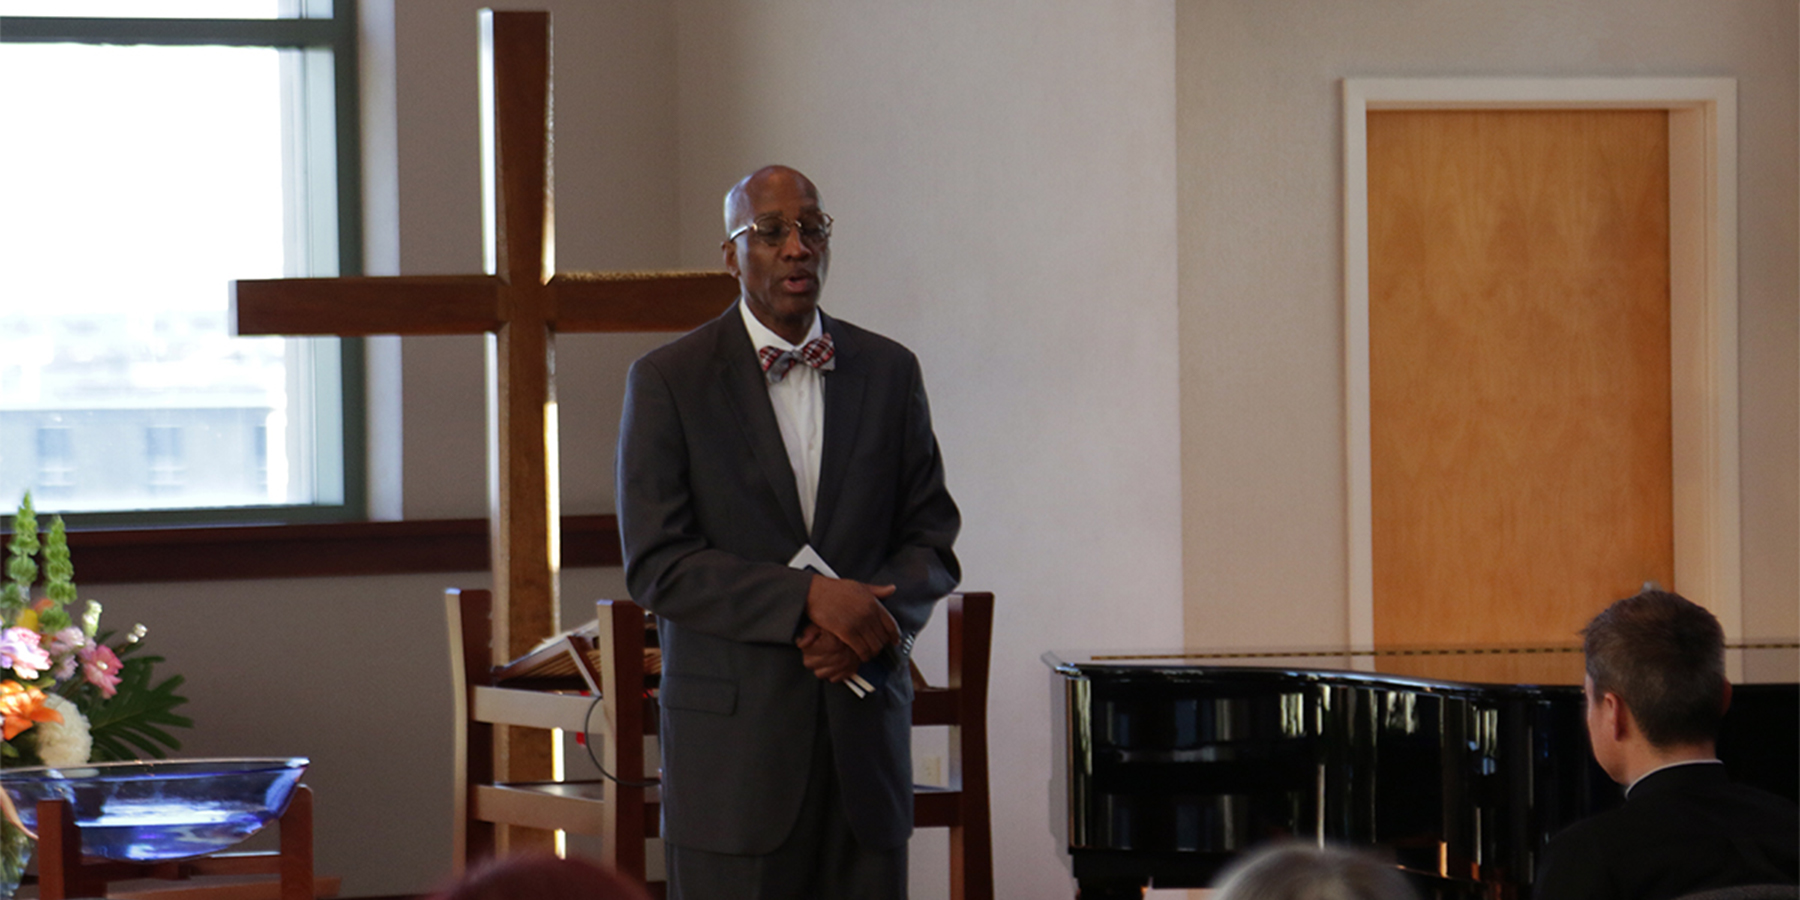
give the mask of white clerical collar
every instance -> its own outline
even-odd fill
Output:
[[[1722,760],[1714,759],[1690,759],[1673,762],[1656,768],[1642,774],[1625,789],[1625,795],[1629,797],[1630,792],[1647,777],[1656,773],[1679,766],[1694,765],[1723,765]]]
[[[738,306],[749,335],[753,349],[771,345],[778,350],[794,350],[798,345],[791,343],[767,327],[749,310],[746,302],[740,298]],[[800,346],[822,334],[821,314],[815,309],[810,327]]]

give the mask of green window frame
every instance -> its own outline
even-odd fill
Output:
[[[357,18],[354,0],[290,0],[281,18],[253,19],[0,16],[0,45],[19,43],[254,47],[298,51],[287,91],[297,101],[289,119],[299,125],[288,139],[307,194],[297,227],[305,229],[308,270],[322,274],[359,275],[363,272],[362,200],[357,57]],[[312,461],[322,480],[338,475],[342,490],[332,501],[248,506],[66,513],[72,527],[95,528],[206,524],[307,523],[366,519],[367,498],[364,345],[359,338],[338,338],[336,353],[340,395],[334,412],[327,397],[314,421],[313,448],[339,444],[342,460],[320,458]],[[18,498],[0,500],[0,508],[10,509]]]

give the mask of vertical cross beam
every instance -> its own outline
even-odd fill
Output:
[[[489,339],[489,481],[492,567],[497,615],[494,627],[496,664],[521,655],[537,641],[557,630],[559,553],[557,548],[558,492],[555,484],[557,415],[552,376],[554,368],[554,300],[547,285],[553,273],[550,26],[548,13],[481,11],[482,112],[488,272],[501,278],[499,328]]]
[[[490,546],[494,596],[493,647],[496,665],[522,654],[558,628],[558,493],[553,474],[556,470],[557,413],[553,391],[554,341],[551,330],[555,315],[548,283],[553,273],[552,86],[549,13],[480,11],[480,61],[486,270],[500,278],[498,330],[488,337]],[[497,769],[510,781],[552,778],[554,749],[540,732],[510,727],[496,734]],[[525,848],[550,849],[553,839],[547,834],[508,827],[501,834],[502,852]]]

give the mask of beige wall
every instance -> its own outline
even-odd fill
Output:
[[[1178,3],[1178,151],[1180,187],[1184,565],[1187,639],[1196,644],[1336,643],[1346,639],[1345,479],[1339,81],[1345,77],[1550,76],[1728,76],[1738,79],[1740,386],[1744,609],[1747,634],[1793,636],[1800,628],[1796,431],[1796,15],[1794,3],[1611,0],[1585,3],[1464,3],[1374,0],[1350,4],[1221,0]]]

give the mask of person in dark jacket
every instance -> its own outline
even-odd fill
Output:
[[[1732,692],[1724,673],[1723,631],[1711,612],[1673,593],[1651,590],[1613,603],[1582,630],[1587,673],[1584,685],[1587,729],[1595,759],[1613,780],[1626,787],[1625,805],[1574,824],[1551,840],[1542,858],[1533,891],[1534,900],[1666,900],[1709,889],[1747,885],[1800,883],[1800,808],[1788,800],[1730,780],[1714,751],[1715,737]]]

